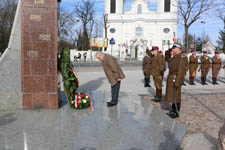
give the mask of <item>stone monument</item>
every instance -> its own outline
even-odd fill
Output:
[[[1,110],[18,109],[33,109],[37,108],[52,109],[58,109],[57,82],[57,0],[19,0],[16,14],[12,30],[8,47],[0,60],[0,108]]]

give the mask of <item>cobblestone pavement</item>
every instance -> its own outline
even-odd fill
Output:
[[[188,125],[188,129],[182,145],[183,149],[188,149],[183,147],[189,142],[190,138],[191,137],[196,134],[206,134],[210,135],[213,140],[210,141],[212,146],[214,147],[208,148],[211,150],[215,149],[215,146],[217,142],[217,136],[218,132],[224,121],[225,115],[225,91],[224,93],[212,94],[193,94],[189,93],[186,89],[182,94],[182,105],[181,107],[180,118],[175,119],[180,123]],[[145,100],[147,100],[154,106],[165,113],[169,111],[170,109],[170,104],[169,104],[164,101],[160,103],[156,103],[151,101],[152,97],[148,96],[144,96]],[[209,134],[214,134],[214,137],[213,135]]]

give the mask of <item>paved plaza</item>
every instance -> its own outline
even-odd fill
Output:
[[[110,94],[111,88],[100,66],[88,67],[75,67],[79,80],[80,86],[79,91],[86,91],[91,95],[94,102],[94,110],[92,113],[90,109],[80,110],[71,110],[66,102],[65,94],[59,90],[60,106],[60,110],[44,110],[22,111],[8,111],[0,112],[0,150],[175,150],[183,139],[182,150],[214,150],[217,139],[218,131],[225,117],[224,109],[225,105],[224,96],[225,80],[223,71],[220,72],[221,77],[219,81],[219,85],[212,85],[210,79],[207,86],[202,86],[199,82],[199,75],[195,86],[186,85],[183,89],[183,101],[181,109],[181,117],[175,120],[171,119],[163,114],[171,107],[163,102],[160,104],[153,103],[150,99],[154,97],[155,92],[154,88],[143,88],[143,75],[140,66],[130,67],[132,66],[123,66],[123,68],[126,78],[122,81],[118,106],[110,108],[106,107],[106,102],[111,100]],[[166,84],[164,78],[163,87],[163,95],[164,95]],[[61,84],[59,89],[63,89]],[[186,136],[182,139],[186,131]],[[150,84],[153,86],[152,79]]]

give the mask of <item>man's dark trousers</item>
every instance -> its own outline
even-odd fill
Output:
[[[118,102],[119,93],[120,87],[120,81],[118,81],[115,85],[111,87],[111,91],[112,99],[111,103],[113,104],[117,104]]]

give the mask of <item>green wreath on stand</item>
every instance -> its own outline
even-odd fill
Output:
[[[74,69],[73,68],[72,64],[70,61],[70,50],[68,49],[64,49],[63,52],[60,66],[64,84],[64,91],[67,98],[69,105],[70,103],[70,108],[75,109],[82,109],[90,107],[92,111],[92,104],[91,97],[86,93],[78,93],[76,92],[79,86],[79,83],[77,75]]]

